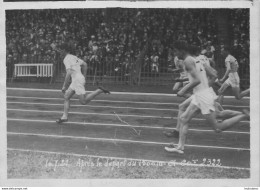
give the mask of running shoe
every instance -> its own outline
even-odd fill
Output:
[[[167,152],[174,153],[184,154],[184,151],[176,148],[177,147],[165,147],[165,149]]]
[[[170,138],[171,137],[175,138],[179,138],[179,131],[175,130],[171,130],[173,131],[165,131],[163,132],[165,136]]]
[[[67,122],[68,120],[69,119],[64,119],[58,118],[60,119],[56,120],[56,123],[60,124],[61,123]]]
[[[110,94],[110,91],[101,86],[97,87],[104,92],[106,94]]]

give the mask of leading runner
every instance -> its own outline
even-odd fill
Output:
[[[96,90],[88,94],[85,91],[85,77],[87,73],[87,65],[84,61],[73,55],[69,53],[69,48],[67,44],[62,44],[60,48],[57,48],[55,44],[52,44],[51,47],[55,50],[59,52],[65,66],[66,70],[66,74],[64,82],[62,89],[62,93],[64,94],[64,112],[61,118],[60,118],[55,122],[60,123],[67,122],[68,120],[68,114],[70,106],[70,100],[74,94],[77,94],[79,98],[80,103],[84,105],[87,104],[97,96],[103,93],[107,94],[111,93],[106,89],[102,87],[100,87]],[[69,86],[70,80],[71,78],[71,83]]]

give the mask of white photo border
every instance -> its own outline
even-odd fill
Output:
[[[47,186],[184,186],[188,187],[203,186],[237,186],[242,187],[251,186],[259,186],[259,102],[259,38],[259,0],[255,0],[253,1],[167,1],[137,2],[115,1],[93,1],[61,2],[63,1],[55,2],[0,2],[0,59],[0,107],[1,105],[0,118],[1,123],[0,130],[0,186],[25,186],[23,187],[38,186],[44,187]],[[6,55],[5,26],[5,10],[24,9],[50,9],[101,8],[107,8],[111,7],[132,8],[250,8],[250,84],[251,96],[250,100],[251,120],[250,142],[251,150],[251,173],[249,179],[156,179],[124,179],[84,179],[80,180],[52,179],[43,180],[37,179],[32,180],[22,179],[7,179],[7,137],[6,132],[7,128],[6,109],[6,67],[5,69]]]

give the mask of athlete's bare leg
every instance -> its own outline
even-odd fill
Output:
[[[231,118],[235,116],[243,114],[242,112],[231,110],[224,110],[219,112],[218,112],[216,116],[216,118],[221,119],[226,119]]]
[[[183,153],[184,147],[186,141],[186,137],[188,132],[189,124],[190,120],[196,115],[198,114],[199,108],[193,104],[191,102],[188,107],[184,113],[180,116],[180,121],[181,125],[180,126],[180,135],[179,142],[176,148],[172,147],[165,147],[165,150],[169,152],[174,152]]]
[[[239,100],[243,98],[244,96],[249,95],[250,91],[250,89],[245,90],[241,92],[240,91],[240,87],[232,87],[232,90],[237,100],[238,99]]]
[[[223,122],[218,122],[216,118],[217,118],[217,113],[215,112],[210,112],[212,113],[203,115],[206,120],[210,126],[212,126],[215,131],[217,132],[221,132],[228,129],[232,127],[236,124],[240,122],[241,120],[249,118],[248,117],[247,115],[242,113],[242,114],[235,115],[235,116],[228,119],[221,121]]]
[[[217,112],[225,111],[224,110],[224,109],[219,102],[215,101],[215,108]]]
[[[173,93],[177,93],[179,90],[182,84],[181,82],[176,82],[174,85],[172,91],[173,89]]]
[[[87,104],[97,96],[103,93],[104,92],[100,89],[98,89],[88,94],[86,93],[87,94],[83,94],[79,95],[79,100],[81,104],[85,105]]]
[[[110,92],[102,87],[98,87],[100,88],[88,94],[87,93],[85,94],[79,95],[79,100],[81,104],[85,105],[87,104],[97,96],[103,93],[108,94],[110,94]]]
[[[186,110],[180,117],[180,123],[181,121],[180,130],[180,134],[179,143],[177,147],[177,149],[184,150],[184,146],[186,141],[186,137],[188,132],[189,124],[190,120],[196,115],[198,114],[199,108],[193,104],[190,104]]]
[[[179,108],[178,112],[177,121],[176,129],[175,129],[172,131],[164,131],[165,136],[169,137],[173,137],[177,138],[179,137],[180,125],[180,117],[185,111],[189,105],[192,100],[193,99],[189,98],[187,99],[183,102],[180,105],[179,103]]]
[[[69,88],[68,89],[65,93],[64,96],[64,112],[61,118],[62,119],[57,121],[58,123],[64,121],[66,121],[68,118],[68,114],[70,106],[70,101],[71,97],[75,94],[75,91]]]
[[[221,86],[219,90],[218,89],[219,98],[218,96],[218,101],[220,104],[221,106],[223,103],[224,95],[223,94],[225,91],[229,86],[228,84],[224,82]]]
[[[61,118],[56,121],[58,123],[66,122],[68,119],[68,114],[70,107],[70,101],[71,97],[75,94],[75,91],[70,88],[68,88],[64,95],[64,112]],[[92,92],[89,94],[83,94],[79,95],[79,99],[80,103],[84,105],[88,103],[92,100],[98,95],[102,93],[110,93],[110,92],[102,87],[98,87],[100,88],[93,92]]]
[[[181,123],[181,118],[180,118],[181,116],[186,110],[190,104],[192,100],[192,98],[189,98],[187,99],[179,105],[179,108],[177,121],[176,130],[179,131],[180,131]]]

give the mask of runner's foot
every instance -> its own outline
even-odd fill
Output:
[[[101,86],[97,87],[104,92],[102,93],[109,94],[110,94],[110,91]]]
[[[171,153],[175,153],[184,154],[184,150],[178,149],[175,145],[173,148],[171,144],[170,146],[166,147],[165,148],[166,151]]]
[[[173,131],[165,131],[163,132],[166,137],[180,138],[179,137],[179,131],[175,130],[171,130]]]
[[[63,123],[68,121],[68,119],[64,119],[60,118],[57,120],[56,119],[56,123],[61,124],[59,123]]]

